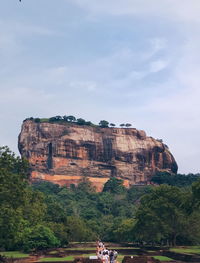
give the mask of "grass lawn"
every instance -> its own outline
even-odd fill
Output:
[[[96,251],[96,247],[78,247],[76,248],[66,248],[63,250],[71,250],[75,251],[80,250],[91,250]]]
[[[136,247],[107,247],[110,249],[116,249],[114,250],[121,249],[126,249],[137,250],[141,248]]]
[[[175,252],[179,253],[192,254],[200,254],[200,246],[191,246],[189,247],[182,247],[172,248],[169,250]]]
[[[168,257],[162,256],[154,256],[152,257],[161,261],[172,261],[174,260]]]
[[[39,262],[50,262],[51,261],[52,262],[59,261],[63,262],[61,261],[73,261],[74,259],[74,257],[72,256],[68,256],[66,257],[62,257],[64,258],[59,257],[59,258],[54,257],[44,258],[40,259]]]
[[[0,252],[1,255],[11,258],[11,257],[14,258],[24,258],[29,257],[29,254],[23,253],[24,252],[14,251],[8,251],[4,252]]]
[[[73,251],[80,250],[95,250],[96,252],[96,247],[78,247],[76,248],[65,248],[65,250],[75,250]],[[114,250],[121,249],[128,249],[137,250],[141,248],[129,247],[113,247],[107,246],[108,249],[116,249]]]
[[[73,261],[75,258],[80,257],[84,257],[95,256],[95,254],[84,254],[80,255],[76,255],[64,257],[49,257],[40,259],[39,262],[48,262],[52,261],[50,262],[61,261]]]
[[[74,258],[81,257],[85,257],[96,256],[96,254],[92,253],[94,254],[88,254],[78,255],[74,255]]]

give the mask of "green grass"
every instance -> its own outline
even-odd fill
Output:
[[[110,249],[117,249],[115,250],[120,249],[126,249],[137,250],[141,248],[131,247],[107,247]]]
[[[170,251],[171,251],[179,253],[190,254],[200,254],[200,246],[190,246],[192,247],[187,247],[171,248]]]
[[[73,261],[74,259],[74,257],[72,256],[68,256],[66,257],[62,257],[64,258],[58,257],[57,258],[55,257],[43,258],[38,261],[40,262],[48,262],[63,261]]]
[[[73,261],[75,258],[80,257],[84,257],[95,256],[95,254],[84,254],[80,255],[76,255],[64,257],[49,257],[40,259],[39,262],[48,262],[52,261],[50,262],[61,261]]]
[[[8,251],[4,252],[0,252],[0,254],[6,257],[11,258],[24,258],[29,257],[29,254],[24,253],[17,251]]]
[[[49,122],[49,118],[42,118],[41,117],[40,122]]]
[[[174,260],[170,258],[165,256],[154,256],[152,257],[161,261],[172,261]]]
[[[65,248],[65,250],[75,250],[73,251],[82,250],[91,250],[96,251],[96,247],[78,247],[76,248]],[[108,249],[117,249],[115,250],[120,249],[128,249],[137,250],[141,248],[129,247],[113,247],[107,246]]]
[[[117,260],[117,261],[121,263],[124,257],[123,255],[118,255]]]
[[[74,255],[74,258],[79,257],[83,257],[96,256],[96,254],[92,253],[94,254],[88,254],[78,255]]]
[[[78,248],[80,247],[76,248],[66,248],[63,250],[71,250],[75,251],[80,250],[91,250],[96,251],[96,247],[84,247]]]

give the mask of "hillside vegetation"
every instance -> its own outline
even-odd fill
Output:
[[[200,240],[200,182],[197,175],[196,181],[191,184],[191,180],[188,181],[187,187],[180,187],[163,184],[159,186],[133,186],[129,189],[124,188],[122,180],[115,178],[111,178],[104,186],[102,193],[97,193],[85,176],[78,186],[73,185],[69,188],[63,187],[47,182],[36,182],[33,184],[29,184],[29,167],[27,161],[15,156],[6,146],[0,149],[0,248],[7,250],[23,249],[25,251],[29,251],[33,249],[41,249],[61,246],[65,246],[72,241],[95,241],[98,237],[105,241],[128,242],[142,243],[163,245],[190,244],[199,244]]]

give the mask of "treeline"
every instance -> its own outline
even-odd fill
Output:
[[[48,182],[36,182],[30,186],[28,179],[29,170],[27,162],[14,155],[7,147],[0,148],[0,249],[5,249],[9,250],[20,249],[27,251],[34,249],[43,249],[51,247],[65,246],[72,241],[94,241],[99,238],[105,241],[146,243],[167,245],[183,244],[199,244],[200,240],[200,181],[194,182],[190,188],[180,188],[173,186],[166,185],[156,186],[140,186],[127,189],[123,186],[123,181],[116,178],[112,178],[105,184],[102,192],[97,193],[85,176],[78,186],[73,185],[69,188],[64,187]]]
[[[37,123],[43,122],[56,123],[62,123],[60,124],[69,123],[74,123],[78,125],[84,125],[88,126],[106,128],[111,127],[113,128],[117,125],[113,123],[109,123],[109,122],[105,120],[101,120],[98,125],[95,124],[90,121],[86,121],[85,119],[81,118],[77,118],[71,115],[69,116],[64,115],[66,116],[56,116],[48,118],[32,118],[34,117],[27,118],[23,121],[29,120],[33,121]],[[129,128],[133,125],[129,123],[123,123],[119,125],[122,129],[124,127]]]
[[[187,187],[191,185],[191,184],[199,179],[200,179],[200,174],[191,174],[193,173],[187,174],[173,174],[173,175],[167,172],[159,172],[154,176],[152,177],[151,182],[152,182],[159,185],[163,184],[167,184],[172,186],[183,187]]]

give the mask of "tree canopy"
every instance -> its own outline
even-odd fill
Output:
[[[178,244],[198,244],[200,241],[200,180],[197,180],[191,184],[189,179],[184,181],[188,183],[187,187],[169,185],[163,184],[159,186],[133,186],[128,189],[123,186],[123,180],[113,177],[105,183],[103,191],[98,193],[87,178],[86,175],[78,186],[73,185],[69,188],[60,186],[49,182],[39,182],[29,183],[29,168],[26,161],[14,155],[6,146],[0,149],[0,248],[9,250],[14,249],[22,249],[28,251],[35,249],[45,249],[50,247],[65,246],[71,241],[93,241],[97,238],[101,238],[105,241],[126,242],[144,242],[158,244],[169,244],[173,245]]]

